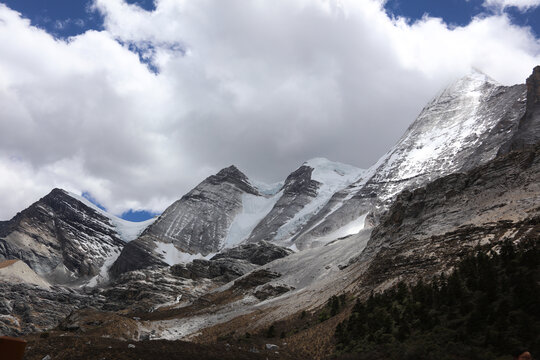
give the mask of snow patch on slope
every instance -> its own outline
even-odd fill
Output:
[[[409,179],[432,172],[448,173],[454,171],[451,160],[455,158],[457,153],[474,146],[480,141],[482,136],[492,124],[489,118],[478,112],[482,98],[486,93],[485,84],[499,85],[493,80],[481,72],[474,72],[457,81],[447,88],[427,105],[405,135],[392,150],[383,157],[385,161],[377,170],[377,179],[396,182],[395,186],[390,186],[387,193],[380,195],[385,199],[392,197],[403,188],[399,181]]]
[[[98,285],[106,282],[109,280],[109,276],[108,271],[113,264],[121,253],[121,249],[113,248],[110,249],[111,253],[105,260],[102,266],[101,266],[99,274],[90,279],[87,284],[82,286],[94,287]]]
[[[313,169],[312,176],[312,180],[318,181],[329,187],[340,187],[345,183],[351,183],[360,177],[360,176],[364,170],[350,165],[331,161],[325,158],[313,158],[303,163],[303,165],[311,167]]]
[[[215,253],[212,253],[205,256],[201,254],[191,254],[181,251],[175,246],[171,243],[167,243],[156,241],[156,247],[154,250],[155,253],[159,254],[162,258],[164,262],[171,266],[176,264],[183,263],[188,263],[196,259],[209,259],[215,255]]]
[[[270,197],[257,196],[255,195],[244,193],[242,196],[242,211],[236,216],[229,229],[226,237],[221,248],[230,248],[235,246],[247,239],[256,226],[272,209],[283,193],[279,192]]]
[[[257,189],[259,193],[265,195],[270,196],[274,195],[280,191],[283,186],[284,182],[278,182],[270,184],[266,184],[266,183],[255,180],[249,180],[250,184],[255,188]]]
[[[322,237],[314,239],[319,243],[328,243],[334,240],[359,233],[359,232],[365,228],[365,220],[367,216],[367,213],[352,221],[340,228]]]

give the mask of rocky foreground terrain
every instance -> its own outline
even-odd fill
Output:
[[[173,358],[254,358],[329,358],[335,353],[335,327],[350,315],[355,299],[367,299],[371,293],[391,289],[400,282],[412,283],[451,273],[457,262],[472,251],[498,251],[502,243],[540,240],[540,67],[536,67],[524,86],[503,87],[485,75],[474,72],[455,82],[430,102],[400,140],[377,164],[366,170],[317,158],[302,164],[281,183],[266,185],[250,180],[233,165],[208,178],[169,207],[161,216],[144,224],[130,224],[112,216],[78,196],[56,189],[9,221],[0,223],[0,274],[7,268],[0,284],[0,334],[23,336],[29,341],[27,359],[96,359],[150,358],[158,355]]]

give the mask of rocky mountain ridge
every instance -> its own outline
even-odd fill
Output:
[[[0,228],[0,259],[20,259],[30,266],[36,273],[47,278],[54,283],[67,283],[76,281],[80,279],[89,279],[99,274],[106,260],[118,254],[124,245],[124,241],[118,228],[109,217],[82,202],[61,189],[54,189],[51,193],[18,214],[11,220],[4,223]]]
[[[186,195],[173,204],[137,239],[127,244],[111,268],[111,273],[115,276],[127,271],[135,270],[150,266],[161,266],[170,265],[191,257],[206,258],[223,250],[245,242],[254,243],[265,240],[287,247],[294,245],[290,240],[304,223],[319,210],[335,192],[357,179],[363,170],[347,165],[333,162],[320,158],[308,161],[289,175],[283,183],[273,187],[263,184],[252,183],[240,170],[233,166],[227,168],[203,181]],[[166,257],[173,258],[168,263]]]

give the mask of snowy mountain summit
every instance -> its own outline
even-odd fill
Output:
[[[405,189],[414,189],[436,179],[451,173],[471,169],[492,160],[517,130],[519,121],[525,110],[526,87],[524,85],[502,86],[486,75],[477,71],[473,71],[462,78],[454,82],[428,103],[395,146],[375,164],[365,172],[362,178],[341,191],[337,192],[322,210],[308,224],[295,240],[300,243],[307,242],[314,238],[325,236],[354,221],[363,214],[370,213],[375,223],[377,215],[387,208],[397,194]]]

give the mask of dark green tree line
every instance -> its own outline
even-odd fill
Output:
[[[380,294],[373,294],[365,301],[357,301],[349,318],[337,326],[335,334],[339,353],[355,353],[355,358],[375,359],[379,358],[400,359],[495,359],[499,357],[503,359],[517,347],[528,348],[535,356],[540,357],[540,253],[537,239],[516,246],[509,242],[504,243],[497,253],[492,251],[488,254],[479,250],[461,260],[450,275],[437,277],[428,283],[421,281],[409,286],[402,283]]]

